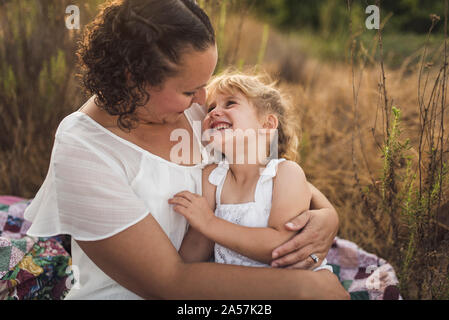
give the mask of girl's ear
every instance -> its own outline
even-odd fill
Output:
[[[278,118],[273,114],[269,114],[265,117],[265,121],[263,125],[263,128],[268,129],[277,129],[278,127]]]

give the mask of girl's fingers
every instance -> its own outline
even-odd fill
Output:
[[[174,197],[181,197],[186,199],[190,201],[191,201],[195,198],[195,194],[192,193],[188,191],[184,191],[180,192],[174,195]]]
[[[287,223],[286,224],[286,228],[291,231],[298,231],[302,229],[309,221],[311,216],[310,211],[306,211],[304,212],[292,219]]]
[[[184,207],[179,205],[175,205],[173,208],[175,212],[179,213],[180,214],[186,218],[188,217],[188,212],[187,208]]]
[[[190,201],[182,197],[177,197],[177,196],[173,198],[168,200],[169,204],[177,205],[182,206],[187,208],[191,203]]]

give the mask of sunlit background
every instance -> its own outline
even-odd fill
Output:
[[[361,247],[387,260],[394,266],[400,281],[401,295],[407,299],[449,299],[449,259],[448,146],[447,83],[445,31],[445,1],[401,0],[376,3],[380,8],[380,30],[368,29],[366,8],[373,3],[367,1],[323,0],[319,1],[297,0],[203,0],[197,2],[208,12],[215,26],[220,57],[216,73],[231,65],[241,69],[255,66],[272,74],[293,97],[301,130],[300,163],[310,181],[322,191],[337,208],[340,218],[340,237],[356,242]],[[80,85],[75,52],[84,28],[95,15],[102,0],[0,0],[0,193],[32,199],[46,176],[56,127],[63,118],[80,107],[88,97]],[[73,21],[65,10],[70,4],[79,7],[79,29],[67,29]]]

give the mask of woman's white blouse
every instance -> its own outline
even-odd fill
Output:
[[[49,168],[46,179],[25,213],[25,218],[32,222],[28,235],[41,237],[68,234],[72,236],[72,266],[77,281],[65,299],[139,299],[141,298],[120,285],[104,273],[90,260],[73,239],[85,241],[101,240],[112,236],[137,223],[151,213],[170,239],[174,246],[178,251],[187,228],[187,221],[170,207],[167,200],[180,191],[186,190],[198,194],[202,194],[201,177],[202,164],[191,167],[178,165],[161,158],[114,134],[85,114],[77,111],[64,118],[57,129]],[[195,104],[184,112],[193,129],[197,142],[201,136],[200,126],[194,126],[192,121],[202,121],[206,113],[201,106]]]

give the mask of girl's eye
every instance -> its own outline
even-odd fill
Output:
[[[229,107],[237,103],[234,101],[229,101],[226,103],[226,107]]]
[[[216,106],[211,106],[207,109],[207,113],[210,113],[215,107]]]
[[[186,92],[183,94],[189,97],[196,95],[195,94],[195,92]]]

